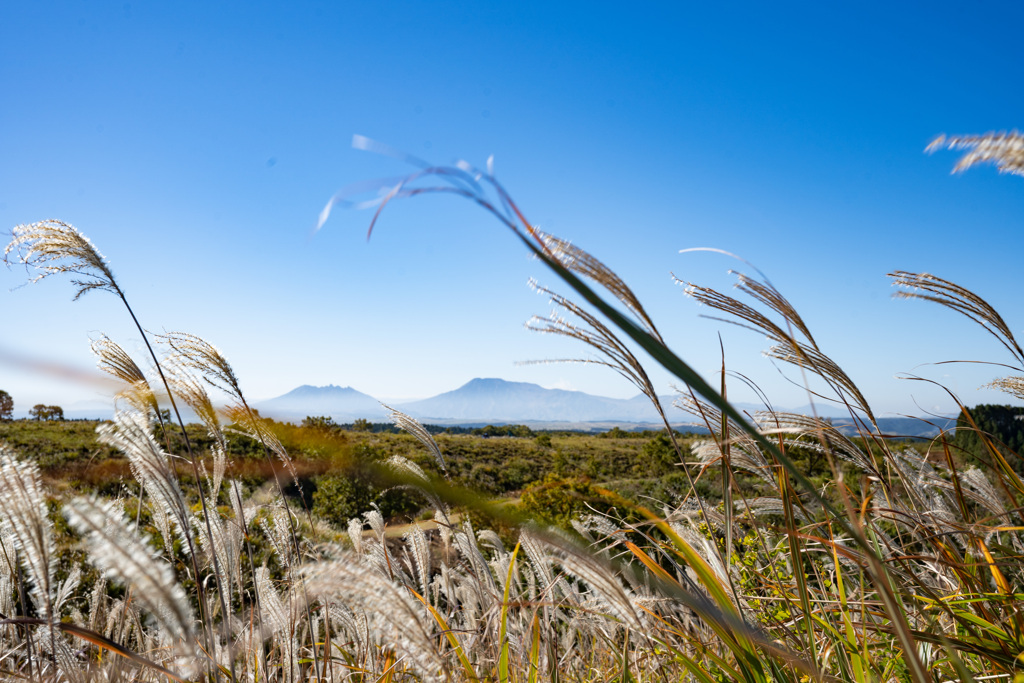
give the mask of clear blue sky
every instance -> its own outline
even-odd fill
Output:
[[[801,311],[822,347],[857,381],[879,412],[949,409],[951,403],[923,384],[892,379],[907,371],[945,382],[969,404],[1007,400],[975,387],[999,375],[997,368],[927,364],[952,359],[1010,361],[995,341],[951,312],[924,303],[893,301],[885,275],[890,269],[926,270],[977,290],[1024,336],[1018,265],[1024,242],[1024,181],[983,168],[951,178],[954,153],[923,154],[936,134],[977,133],[1024,125],[1020,3],[536,3],[528,2],[118,3],[76,2],[7,3],[0,29],[0,227],[58,217],[79,227],[105,253],[146,328],[194,332],[223,348],[252,398],[270,398],[302,384],[345,384],[380,397],[424,397],[455,388],[474,377],[496,377],[624,397],[636,392],[615,374],[593,366],[518,366],[515,361],[586,354],[566,341],[529,334],[522,323],[550,306],[526,287],[530,275],[559,290],[554,278],[485,213],[452,197],[417,198],[390,207],[367,244],[368,212],[341,211],[310,239],[318,213],[335,191],[349,183],[411,171],[394,160],[351,149],[352,134],[365,135],[442,164],[463,158],[480,165],[493,153],[498,175],[534,223],[596,254],[633,286],[680,355],[713,378],[722,332],[728,366],[755,379],[779,406],[802,406],[808,398],[759,354],[768,344],[755,334],[705,320],[668,275],[729,288],[728,258],[679,249],[716,246],[755,262]],[[24,358],[89,370],[88,336],[103,331],[135,353],[141,344],[115,298],[100,292],[72,303],[73,287],[57,278],[17,290],[26,273],[0,270],[0,382],[22,410],[37,402],[72,404],[104,390],[70,379],[23,370]],[[655,371],[658,389],[668,391],[670,378]]]

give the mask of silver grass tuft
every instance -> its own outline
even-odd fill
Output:
[[[171,390],[187,405],[193,410],[206,427],[209,434],[217,443],[222,450],[227,451],[227,445],[218,414],[207,392],[200,382],[184,367],[169,360],[164,363],[164,372]]]
[[[56,566],[55,548],[52,536],[52,525],[47,517],[46,501],[41,482],[39,468],[35,463],[16,460],[13,451],[0,443],[0,509],[4,515],[0,519],[0,532],[5,538],[13,540],[14,547],[19,551],[32,585],[31,593],[34,603],[49,620],[55,617],[51,596],[52,583]]]
[[[57,587],[53,600],[53,610],[55,616],[60,616],[62,608],[67,601],[79,587],[82,577],[81,568],[77,565],[72,567],[64,581]]]
[[[445,663],[438,652],[435,638],[424,619],[425,615],[418,602],[414,602],[408,591],[374,571],[369,571],[364,563],[357,558],[350,558],[305,568],[305,579],[308,592],[330,605],[336,601],[345,603],[357,613],[365,614],[372,624],[371,633],[380,646],[395,652],[404,658],[405,663],[425,681],[442,681]]]
[[[982,163],[994,163],[1001,173],[1024,175],[1024,135],[1015,130],[1008,132],[992,132],[981,135],[968,135],[947,137],[941,134],[929,144],[925,151],[930,153],[939,149],[968,150],[954,166],[953,173],[959,173]]]
[[[147,415],[154,414],[159,410],[156,397],[145,375],[132,358],[121,347],[102,333],[98,338],[90,340],[90,349],[97,358],[97,368],[119,379],[127,384],[127,388],[118,393],[116,397],[125,399],[135,410]]]
[[[443,514],[441,510],[435,510],[433,520],[436,524],[442,541],[442,546],[446,549],[450,547],[452,536],[452,525],[447,516]]]
[[[734,502],[734,506],[737,511],[748,511],[752,516],[769,515],[785,515],[785,504],[781,498],[771,497],[758,497]],[[793,515],[798,521],[805,522],[809,521],[803,511],[799,506],[791,505],[790,508]]]
[[[240,566],[242,543],[242,530],[240,526],[224,518],[219,514],[211,514],[208,519],[209,524],[202,524],[202,517],[197,517],[198,526],[201,530],[199,536],[200,544],[204,552],[206,566],[215,572],[219,589],[225,597],[226,604],[230,604],[235,591],[241,590]],[[216,511],[217,507],[214,500],[208,500],[206,505],[209,510]]]
[[[168,345],[172,352],[169,360],[172,365],[197,370],[207,383],[225,392],[240,405],[246,404],[238,380],[230,364],[220,350],[205,340],[198,336],[182,332],[172,332],[156,336],[163,343]]]
[[[437,462],[442,471],[447,475],[447,468],[443,455],[439,446],[433,437],[418,421],[402,412],[392,408],[385,404],[381,405],[389,411],[389,417],[395,425],[406,431],[412,435],[425,446]]]
[[[547,248],[550,255],[567,269],[584,276],[598,283],[611,293],[638,319],[642,326],[650,335],[663,344],[663,339],[637,297],[624,281],[609,268],[591,254],[553,235],[536,229],[535,234]]]
[[[1000,341],[1018,361],[1024,363],[1024,352],[1016,341],[1009,327],[995,309],[983,299],[971,291],[952,282],[927,273],[912,273],[905,271],[896,271],[888,274],[892,281],[892,286],[904,288],[894,294],[895,298],[928,300],[957,311],[981,326]]]
[[[289,516],[290,511],[280,506],[275,506],[271,513],[271,523],[265,519],[261,520],[261,526],[279,559],[283,567],[291,567],[295,559],[295,550],[291,541]]]
[[[554,311],[547,319],[535,316],[526,322],[527,329],[536,332],[564,336],[580,341],[598,353],[601,358],[576,358],[538,361],[543,363],[566,362],[590,363],[611,368],[634,385],[653,405],[664,421],[665,415],[656,391],[645,369],[629,348],[603,323],[594,315],[573,302],[531,280],[530,285],[535,291],[549,296],[551,303],[579,319],[580,323],[573,323]]]
[[[495,550],[498,554],[504,554],[506,551],[505,547],[499,535],[494,531],[490,529],[485,529],[477,533],[478,541],[482,544],[489,546]]]
[[[463,530],[454,534],[454,544],[468,564],[469,569],[481,589],[486,588],[491,595],[498,595],[498,589],[487,563],[479,549],[471,522],[467,516],[462,522]]]
[[[591,595],[604,605],[610,615],[631,629],[640,630],[642,626],[632,602],[632,596],[610,569],[603,563],[588,553],[583,552],[569,544],[550,545],[553,558],[570,574],[584,582],[591,589]]]
[[[383,517],[379,510],[376,507],[364,513],[363,517],[381,542],[384,542],[385,532],[385,522]]]
[[[400,477],[409,486],[422,493],[432,507],[446,519],[450,516],[449,506],[435,493],[431,489],[430,481],[427,475],[416,463],[400,455],[393,455],[385,461],[384,465]]]
[[[520,532],[520,543],[527,556],[531,569],[536,577],[542,593],[546,593],[552,589],[555,583],[555,577],[550,564],[550,560],[545,551],[542,541],[534,534],[525,529]]]
[[[98,441],[118,448],[127,457],[134,476],[141,483],[156,506],[155,516],[164,515],[175,523],[177,532],[187,552],[192,552],[191,516],[171,466],[169,458],[150,433],[148,419],[142,414],[135,412],[117,411],[112,422],[97,427]],[[164,538],[165,545],[170,543],[170,538]]]
[[[734,298],[712,289],[676,279],[677,283],[684,286],[684,292],[699,303],[726,314],[731,318],[713,318],[765,334],[774,345],[765,353],[770,357],[809,371],[825,380],[844,401],[849,400],[854,408],[863,411],[874,423],[874,417],[865,398],[849,376],[833,361],[821,352],[805,324],[791,304],[772,285],[757,281],[743,274],[732,271],[737,276],[739,289],[783,317],[787,327],[800,333],[807,341],[802,341],[756,309]]]
[[[13,576],[6,570],[0,573],[0,614],[9,615],[14,614],[15,608],[15,604],[14,597],[16,589],[16,583]]]
[[[37,282],[51,275],[66,273],[74,276],[72,283],[78,288],[75,299],[92,290],[104,290],[120,293],[106,260],[89,240],[73,226],[60,220],[51,219],[31,224],[17,226],[12,230],[13,238],[4,250],[4,262],[9,266],[13,260],[42,272],[29,282]]]
[[[70,683],[82,683],[86,682],[85,673],[77,655],[69,643],[66,635],[61,632],[51,634],[49,628],[39,627],[36,631],[36,639],[45,654],[49,655],[56,670],[52,674],[44,669],[39,676],[39,680],[61,680]]]
[[[419,525],[414,523],[411,529],[402,536],[406,544],[408,554],[411,559],[409,563],[409,574],[418,578],[418,591],[422,596],[427,596],[429,586],[431,565],[428,541],[426,535]]]
[[[794,434],[798,436],[812,436],[816,439],[789,443],[822,453],[829,452],[846,461],[855,464],[865,472],[874,472],[876,468],[869,456],[833,425],[826,420],[793,413],[768,411],[754,413],[754,420],[761,434],[768,436],[776,434]]]
[[[1010,376],[997,379],[981,387],[995,389],[1011,395],[1018,399],[1024,400],[1024,376]]]
[[[195,643],[194,618],[186,596],[171,567],[167,562],[154,555],[148,546],[131,532],[125,520],[115,514],[115,507],[111,504],[79,497],[69,502],[65,509],[70,524],[86,538],[90,559],[107,578],[119,581],[130,588],[135,601],[141,603],[156,620],[171,639],[182,643],[187,651],[191,651]]]
[[[960,475],[961,483],[974,494],[973,498],[983,505],[994,514],[1003,515],[1008,512],[1007,507],[1002,498],[983,472],[977,468],[971,468]]]
[[[730,460],[732,464],[743,468],[758,476],[774,487],[777,483],[772,476],[771,468],[758,443],[732,421],[728,420],[730,443]],[[687,395],[682,395],[673,402],[674,406],[699,418],[702,426],[709,428],[721,440],[721,428],[723,417],[721,411],[716,407]],[[707,465],[719,460],[722,453],[722,445],[716,441],[698,441],[691,446],[691,451],[698,461]]]
[[[107,580],[101,575],[95,582],[89,597],[88,610],[89,619],[88,626],[90,630],[97,631],[101,629],[101,623],[104,623],[105,616],[107,612]]]
[[[269,571],[265,565],[255,569],[254,579],[255,589],[259,596],[259,605],[262,612],[261,617],[263,625],[268,632],[264,634],[265,638],[282,632],[289,628],[291,624],[289,611],[285,606],[279,593],[271,580]]]
[[[363,551],[362,534],[363,536],[363,521],[359,518],[353,518],[349,520],[347,528],[348,535],[356,553],[361,555]]]

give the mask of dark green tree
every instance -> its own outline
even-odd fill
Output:
[[[300,425],[305,428],[327,431],[334,430],[337,426],[332,417],[328,416],[306,416]]]
[[[63,410],[60,406],[37,404],[29,411],[30,417],[34,420],[41,421],[60,420],[64,420]]]
[[[986,439],[996,447],[1019,474],[1024,472],[1024,407],[1004,405],[994,405],[982,404],[967,410],[978,429],[973,428],[965,416],[961,414],[958,420],[953,445],[961,451],[968,460],[981,463],[991,463],[992,458],[985,443]]]
[[[9,393],[3,390],[0,390],[0,421],[8,421],[13,419],[13,400]]]

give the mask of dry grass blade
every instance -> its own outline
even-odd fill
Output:
[[[538,230],[536,234],[545,245],[552,257],[556,259],[566,268],[598,283],[611,293],[631,312],[636,315],[644,329],[656,339],[663,342],[659,332],[635,294],[621,278],[591,254],[557,237]]]
[[[37,282],[51,275],[66,273],[76,277],[72,281],[78,289],[74,298],[78,299],[82,294],[97,289],[120,293],[106,260],[89,240],[73,226],[60,220],[51,219],[31,224],[16,226],[12,232],[13,238],[4,250],[4,262],[10,266],[12,260],[42,271],[29,282]]]
[[[995,309],[983,299],[966,288],[928,273],[913,273],[905,271],[897,271],[887,274],[892,280],[892,286],[905,288],[894,294],[894,298],[913,299],[921,299],[934,302],[961,313],[982,327],[1000,341],[1014,356],[1018,362],[1024,364],[1024,352],[1016,341],[1009,327]]]
[[[949,136],[941,135],[932,141],[925,150],[930,153],[939,149],[970,150],[960,158],[952,173],[962,172],[976,165],[987,163],[994,163],[1000,172],[1020,175],[1024,175],[1024,135],[1015,130],[1008,132],[992,132],[981,135]]]

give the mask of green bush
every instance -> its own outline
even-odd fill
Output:
[[[659,434],[643,445],[639,471],[642,473],[652,475],[672,471],[678,461],[678,457],[669,438],[666,434]]]
[[[565,478],[549,474],[543,481],[530,487],[523,492],[520,504],[521,511],[527,515],[540,521],[565,528],[570,528],[572,520],[594,512],[603,513],[614,513],[615,506],[610,498],[597,490],[589,479],[572,477]]]

